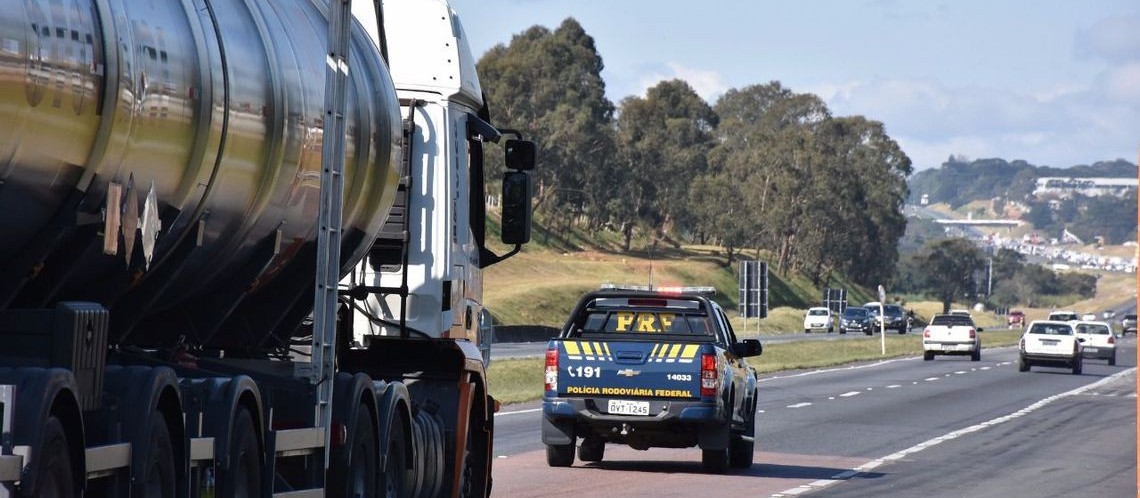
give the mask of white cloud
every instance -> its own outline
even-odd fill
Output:
[[[1080,32],[1077,37],[1077,50],[1079,54],[1106,59],[1110,61],[1133,61],[1140,60],[1140,16],[1121,16],[1101,19],[1086,30]]]
[[[694,91],[712,106],[718,97],[730,88],[721,74],[715,71],[687,67],[675,62],[665,63],[666,68],[660,68],[643,75],[639,80],[637,94],[644,97],[647,89],[654,86],[662,81],[677,79],[683,80],[693,87]]]

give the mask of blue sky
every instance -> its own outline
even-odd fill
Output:
[[[959,0],[940,2],[909,0],[790,0],[786,1],[714,0],[687,2],[668,0],[450,0],[463,21],[475,57],[535,24],[554,29],[565,17],[575,17],[595,40],[604,62],[608,97],[616,103],[628,95],[639,95],[662,79],[683,78],[712,104],[727,89],[778,80],[796,92],[812,92],[823,98],[836,116],[859,114],[882,122],[919,169],[939,166],[951,153],[973,159],[995,157],[1060,167],[1121,158],[1136,163],[1140,145],[1140,0]]]

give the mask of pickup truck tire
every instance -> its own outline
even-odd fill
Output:
[[[934,359],[934,353],[929,351],[924,351],[923,357],[924,361],[930,361]]]
[[[1113,354],[1108,360],[1108,365],[1111,366],[1115,366],[1116,364],[1116,357],[1115,350]]]
[[[1030,371],[1030,364],[1023,358],[1019,358],[1017,364],[1019,372],[1026,372]]]
[[[730,443],[729,466],[736,468],[748,468],[752,466],[754,461],[755,438],[755,422],[754,417],[749,419],[748,426],[743,434],[730,434]]]
[[[804,331],[805,334],[807,334],[811,332],[811,329],[807,328],[805,328]]]
[[[574,459],[575,445],[572,443],[569,444],[555,445],[546,444],[546,458],[548,466],[553,467],[570,467],[573,463]]]
[[[864,330],[865,335],[870,336],[873,334],[872,330],[868,329],[869,330]]]
[[[1081,375],[1083,370],[1083,361],[1078,357],[1074,362],[1072,369],[1072,375]]]
[[[726,472],[729,465],[729,451],[726,447],[725,449],[702,449],[702,467],[705,472],[717,474],[722,474]]]
[[[586,439],[582,443],[578,449],[578,459],[585,462],[599,462],[603,460],[604,456],[605,444],[603,441],[599,441]]]
[[[981,349],[977,349],[971,353],[971,361],[976,362],[980,361],[981,359]]]

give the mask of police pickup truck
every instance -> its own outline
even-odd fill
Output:
[[[754,369],[744,359],[762,353],[761,343],[754,339],[738,341],[722,308],[708,298],[712,288],[681,288],[677,289],[633,290],[610,289],[591,292],[582,297],[558,337],[550,341],[546,352],[542,439],[546,446],[547,462],[552,467],[571,466],[578,440],[578,459],[586,462],[602,460],[606,443],[625,444],[635,449],[701,447],[703,468],[710,473],[724,473],[728,467],[748,468],[753,462],[757,381]]]

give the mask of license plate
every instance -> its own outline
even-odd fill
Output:
[[[631,415],[638,415],[645,416],[649,415],[649,402],[621,400],[608,400],[608,413],[612,414]]]
[[[1095,353],[1099,351],[1097,350],[1099,349],[1095,348],[1086,347],[1082,349],[1084,350],[1082,351],[1090,353]]]
[[[1047,346],[1055,346],[1059,344],[1059,340],[1041,340],[1041,344]]]

